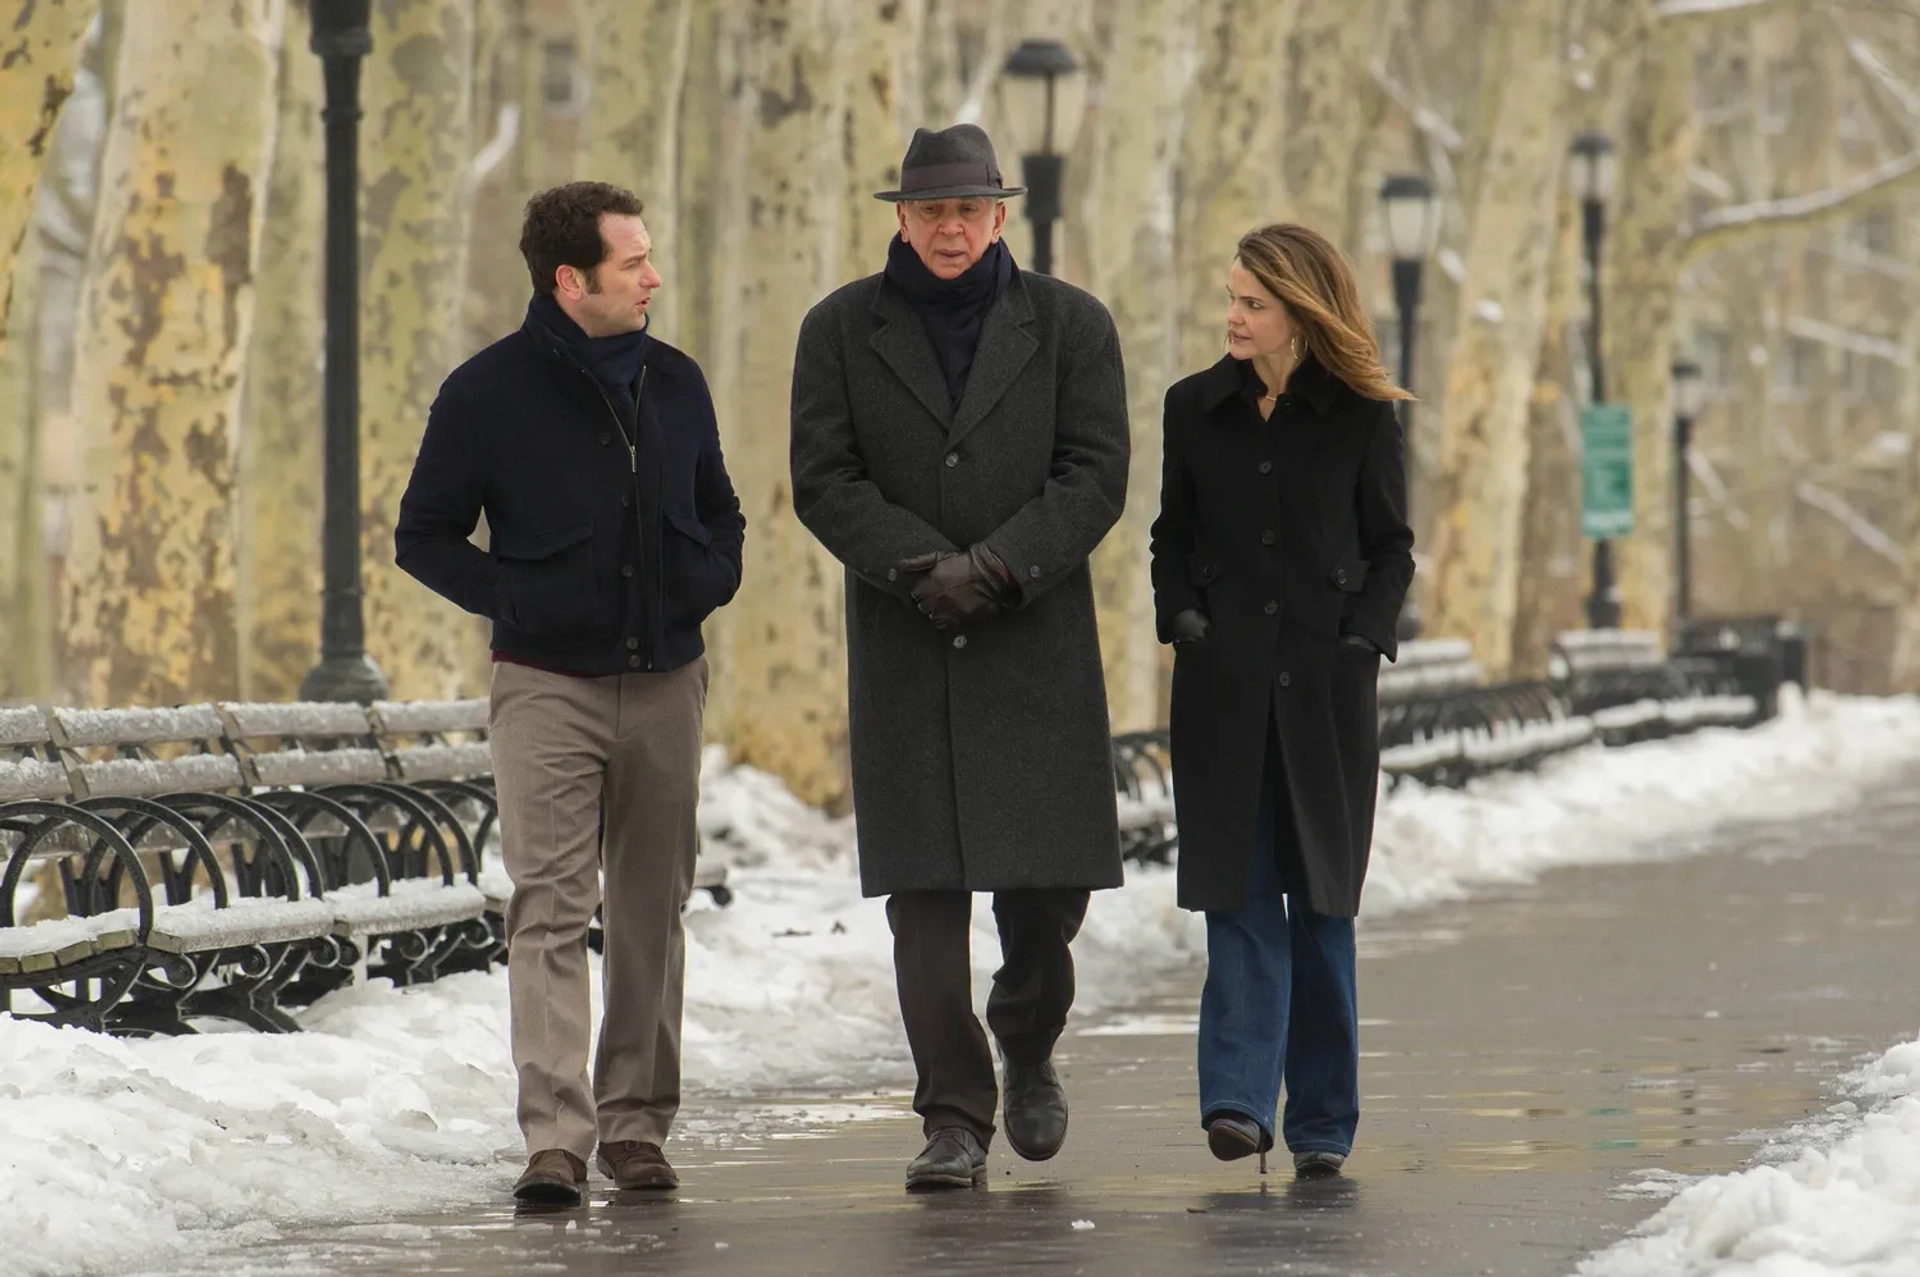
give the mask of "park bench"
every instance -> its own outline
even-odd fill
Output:
[[[494,945],[485,921],[486,899],[479,886],[480,854],[467,825],[442,796],[456,791],[395,782],[388,755],[378,746],[368,709],[353,703],[223,703],[218,707],[226,740],[253,800],[284,813],[312,852],[323,888],[333,909],[329,951],[287,999],[298,1004],[349,981],[362,961],[368,974],[406,985],[435,979],[463,956],[477,956],[482,967]]]
[[[1178,841],[1174,811],[1168,734],[1163,730],[1119,734],[1113,741],[1113,761],[1121,843],[1123,859],[1139,863],[1167,864],[1172,860]]]
[[[106,1027],[118,1032],[185,1033],[189,1016],[225,1017],[264,1031],[289,1031],[298,1027],[279,1005],[279,991],[297,976],[327,935],[332,918],[310,850],[283,816],[245,797],[239,763],[224,747],[224,726],[212,704],[159,709],[96,710],[56,708],[44,716],[51,750],[66,768],[70,805],[109,820],[131,847],[161,893],[141,943],[142,967],[123,1001],[107,1010]],[[90,928],[111,928],[130,920],[120,907],[120,873],[109,869],[102,889],[68,900],[69,916],[91,916]]]
[[[1403,643],[1395,664],[1381,668],[1378,686],[1382,770],[1392,784],[1409,779],[1431,784],[1458,785],[1483,772],[1528,767],[1551,755],[1588,743],[1595,734],[1591,723],[1568,714],[1545,682],[1525,680],[1489,685],[1466,640],[1434,639]]]
[[[1758,720],[1760,708],[1751,696],[1710,683],[1703,685],[1686,667],[1668,660],[1655,633],[1609,629],[1564,632],[1554,638],[1549,673],[1559,696],[1574,715],[1590,718],[1602,741],[1619,746],[1710,726],[1744,726]]]
[[[1682,622],[1677,631],[1673,660],[1696,685],[1726,695],[1747,696],[1753,700],[1755,721],[1771,718],[1777,713],[1779,687],[1791,681],[1804,691],[1808,688],[1807,641],[1799,626],[1774,615],[1694,619]]]

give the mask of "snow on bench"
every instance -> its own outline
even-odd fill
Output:
[[[248,783],[256,787],[281,788],[383,782],[390,778],[386,759],[379,750],[361,742],[370,740],[373,730],[364,707],[357,704],[325,702],[261,703],[222,702],[217,706],[227,744],[237,756]],[[261,749],[252,742],[274,740],[280,748]],[[308,748],[322,742],[327,748]]]
[[[380,896],[374,883],[357,884],[331,891],[325,899],[332,912],[334,935],[353,938],[382,935],[445,926],[483,917],[488,905],[487,894],[478,886],[463,882],[448,886],[432,879],[403,879],[392,882],[389,895]]]
[[[220,908],[208,897],[177,905],[156,905],[144,947],[155,952],[182,955],[314,939],[327,935],[334,927],[334,906],[318,898],[294,901],[246,897],[232,899]],[[20,927],[0,928],[0,975],[52,971],[100,953],[140,945],[138,910],[124,907],[94,915],[52,919]]]
[[[400,779],[406,782],[426,780],[461,780],[491,776],[493,767],[490,745],[476,742],[456,745],[440,744],[391,748],[388,755]]]
[[[0,747],[36,746],[50,742],[48,725],[43,712],[35,706],[0,707]]]
[[[488,701],[482,698],[464,700],[403,702],[399,701],[377,701],[370,707],[369,715],[378,731],[387,736],[415,735],[420,736],[439,736],[451,733],[478,733],[486,731],[488,726]]]
[[[127,909],[97,916],[52,919],[28,925],[0,929],[0,976],[38,973],[76,964],[101,952],[132,948],[139,943],[137,910]]]
[[[1724,694],[1691,698],[1666,704],[1665,715],[1668,722],[1682,729],[1707,725],[1743,725],[1754,721],[1760,712],[1757,700],[1751,695]]]
[[[60,764],[32,758],[15,760],[0,759],[0,803],[35,800],[52,801],[65,799],[69,793],[70,783],[65,767]]]

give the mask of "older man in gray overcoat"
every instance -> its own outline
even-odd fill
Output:
[[[1088,558],[1123,510],[1130,439],[1119,340],[1107,309],[1080,289],[1016,269],[1001,236],[1008,195],[987,134],[971,124],[914,135],[893,192],[900,228],[883,271],[837,290],[808,313],[799,336],[792,396],[792,479],[797,516],[846,567],[852,774],[863,892],[887,897],[901,1010],[918,1075],[915,1103],[929,1142],[907,1170],[909,1190],[980,1183],[999,1105],[991,1050],[972,1006],[968,937],[972,891],[992,891],[1002,953],[986,1012],[1005,1067],[1005,1131],[1016,1152],[1035,1161],[1053,1156],[1066,1136],[1067,1102],[1049,1058],[1074,996],[1071,943],[1093,890],[1122,883],[1106,702]]]

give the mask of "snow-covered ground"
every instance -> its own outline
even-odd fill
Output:
[[[0,1019],[0,1274],[110,1272],[163,1256],[185,1230],[216,1227],[264,1233],[287,1223],[421,1209],[472,1195],[476,1174],[507,1184],[518,1157],[503,975],[496,971],[399,992],[380,982],[341,991],[302,1014],[307,1033],[277,1037],[223,1031],[174,1040],[121,1041]],[[1920,756],[1920,702],[1816,696],[1756,732],[1718,731],[1620,750],[1587,749],[1552,760],[1536,773],[1488,778],[1460,792],[1404,787],[1384,795],[1365,908],[1375,918],[1572,863],[1687,854],[1724,822],[1785,817],[1826,809]],[[768,776],[727,765],[711,756],[701,812],[707,852],[731,865],[735,903],[721,911],[699,896],[690,910],[684,1075],[695,1092],[856,1092],[911,1083],[895,1002],[884,911],[857,893],[850,824],[805,808]],[[1124,889],[1097,895],[1077,948],[1081,1016],[1124,1006],[1152,982],[1197,966],[1204,930],[1176,907],[1170,871],[1134,871]],[[974,965],[983,986],[998,958],[989,909],[976,909]],[[679,1137],[725,1143],[740,1133],[695,1120]],[[768,1106],[755,1121],[791,1121]]]
[[[1794,1127],[1762,1153],[1756,1166],[1689,1185],[1629,1239],[1580,1265],[1577,1277],[1911,1277],[1920,1271],[1920,1040],[1897,1046],[1842,1084],[1846,1096],[1823,1119]]]

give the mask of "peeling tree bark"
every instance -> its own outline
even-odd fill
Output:
[[[1365,76],[1381,15],[1381,0],[1299,0],[1289,42],[1282,151],[1287,217],[1320,231],[1350,253],[1358,250],[1353,235],[1358,219],[1355,155],[1366,132],[1371,85]]]
[[[1634,532],[1618,545],[1623,625],[1664,634],[1673,614],[1673,544],[1672,366],[1682,245],[1681,233],[1698,139],[1694,102],[1695,44],[1688,34],[1661,25],[1643,45],[1624,120],[1621,192],[1606,262],[1607,295],[1619,300],[1604,317],[1610,401],[1627,403],[1633,412]]]
[[[1572,339],[1574,321],[1584,304],[1581,277],[1582,241],[1578,206],[1563,185],[1559,200],[1553,264],[1537,370],[1529,400],[1526,492],[1521,534],[1511,673],[1517,677],[1538,678],[1546,675],[1551,642],[1557,633],[1583,625],[1581,605],[1587,578],[1579,505],[1578,392],[1573,383],[1575,356]]]
[[[479,694],[488,672],[485,625],[456,611],[393,564],[393,525],[433,397],[444,378],[465,354],[456,318],[464,298],[468,200],[462,179],[471,155],[472,0],[383,0],[374,6],[373,51],[366,64],[362,218],[361,457],[363,570],[368,648],[396,698],[433,698]]]
[[[585,0],[584,45],[588,86],[577,169],[584,179],[603,181],[630,188],[644,201],[647,230],[661,250],[663,266],[671,267],[670,254],[677,249],[678,225],[673,189],[678,167],[680,108],[685,80],[694,0]],[[670,282],[659,291],[651,315],[668,341],[678,326],[683,290]]]
[[[742,194],[721,204],[720,315],[726,328],[710,370],[728,463],[748,522],[742,593],[721,616],[709,727],[744,761],[775,772],[809,803],[838,803],[848,794],[843,571],[794,517],[787,462],[793,338],[805,313],[835,282],[846,234],[841,217],[848,182],[842,136],[846,78],[837,68],[851,30],[845,0],[758,0],[738,15],[723,41],[722,77],[731,90],[727,167]]]
[[[1562,92],[1562,6],[1549,0],[1529,0],[1510,17],[1495,74],[1501,87],[1471,218],[1461,305],[1443,407],[1441,457],[1426,609],[1433,634],[1472,638],[1479,661],[1497,678],[1509,670],[1518,596],[1519,546],[1528,462],[1528,413],[1555,237],[1554,198],[1561,177],[1566,127],[1558,108]]]
[[[17,8],[14,19],[0,34],[0,334],[4,333],[14,260],[32,216],[34,193],[62,105],[71,91],[85,32],[97,8],[96,0],[35,0]]]
[[[239,453],[238,579],[241,653],[240,690],[246,699],[292,700],[303,677],[318,661],[321,573],[322,404],[324,180],[320,59],[311,53],[305,5],[289,12],[281,62],[277,135],[261,250],[261,282],[247,371]]]
[[[69,691],[89,703],[159,703],[237,693],[234,543],[234,464],[241,381],[253,319],[255,268],[272,146],[282,0],[241,0],[223,5],[129,5],[115,106],[100,186],[103,195],[85,286],[74,382],[74,412],[85,439],[62,608],[63,669]]]
[[[1187,140],[1180,148],[1177,173],[1176,242],[1182,315],[1179,369],[1184,375],[1217,362],[1224,350],[1226,276],[1239,237],[1278,214],[1281,178],[1273,159],[1284,136],[1284,58],[1297,0],[1201,0],[1196,25],[1200,44],[1198,68],[1186,113]]]
[[[1167,302],[1178,294],[1173,257],[1174,171],[1182,140],[1181,119],[1165,104],[1185,100],[1194,65],[1189,26],[1179,20],[1178,0],[1140,0],[1122,7],[1116,17],[1103,69],[1106,90],[1096,123],[1092,167],[1085,195],[1090,290],[1110,308],[1124,344],[1132,452],[1126,507],[1119,522],[1094,555],[1092,566],[1111,717],[1116,731],[1148,728],[1160,722],[1161,652],[1155,634],[1147,559],[1148,529],[1157,511],[1161,448],[1162,405],[1167,386],[1179,375],[1179,309]]]
[[[852,47],[856,57],[848,79],[843,161],[848,178],[845,196],[842,253],[836,276],[842,283],[880,270],[889,239],[898,231],[893,205],[873,199],[873,192],[897,187],[900,160],[915,127],[919,92],[917,73],[923,33],[925,0],[852,0]]]

